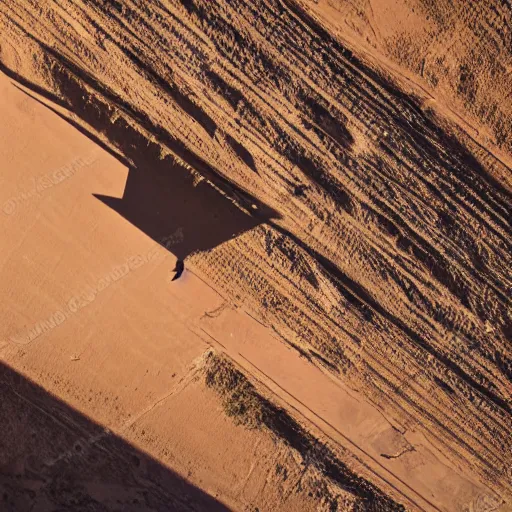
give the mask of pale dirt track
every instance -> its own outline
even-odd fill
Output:
[[[6,282],[2,361],[102,426],[106,426],[232,509],[339,508],[491,511],[511,499],[511,276],[510,105],[506,91],[510,75],[510,4],[485,2],[462,17],[457,28],[479,47],[480,60],[457,41],[443,51],[440,43],[460,5],[426,2],[410,12],[398,1],[394,8],[414,18],[398,36],[400,17],[383,35],[385,14],[368,1],[355,14],[345,2],[243,1],[11,1],[0,4],[0,54],[2,98],[2,232],[7,250],[3,256],[2,282]],[[255,470],[242,456],[232,474],[249,474],[245,491],[231,492],[227,467],[197,432],[176,443],[174,457],[161,455],[169,437],[181,438],[189,414],[216,418],[218,442],[235,460],[248,435],[260,448]],[[142,387],[147,396],[135,394],[129,372],[142,372],[141,360],[186,380],[192,360],[203,360],[190,388],[153,375]],[[302,470],[288,480],[269,468],[295,466],[300,459],[320,492],[312,492]],[[119,414],[79,387],[124,401]],[[169,285],[174,258],[185,259],[185,275]],[[441,54],[454,65],[440,78],[432,71]],[[130,427],[142,421],[155,430],[151,442]],[[161,411],[180,411],[174,425],[153,412],[156,403]],[[57,186],[48,177],[64,165],[71,166]],[[55,318],[72,297],[75,301],[62,324]],[[278,463],[272,457],[272,441],[279,445]],[[408,37],[415,52],[403,54]],[[38,179],[38,194],[26,193]],[[187,475],[185,457],[194,469]]]

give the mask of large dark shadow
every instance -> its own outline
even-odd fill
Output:
[[[156,460],[105,429],[4,364],[0,362],[0,510],[7,512],[74,510],[80,511],[225,511],[229,509]]]

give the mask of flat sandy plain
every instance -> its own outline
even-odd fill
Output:
[[[247,0],[191,1],[3,0],[0,9],[0,511],[126,511],[209,510],[506,512],[512,504],[512,240],[510,224],[512,204],[512,11],[509,1],[378,0]],[[181,260],[186,269],[173,281]]]

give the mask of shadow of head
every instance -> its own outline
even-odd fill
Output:
[[[162,160],[151,158],[146,151],[139,160],[139,165],[130,168],[123,196],[122,198],[94,195],[101,201],[155,241],[170,251],[181,261],[191,254],[200,251],[207,251],[259,225],[263,219],[245,212],[212,186],[205,180],[191,174],[188,170],[166,158]]]

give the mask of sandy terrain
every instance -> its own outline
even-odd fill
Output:
[[[512,504],[512,241],[510,225],[512,202],[512,11],[508,1],[450,2],[442,0],[190,1],[12,0],[0,3],[0,272],[2,306],[0,328],[0,510],[103,510],[267,510],[505,512]]]

